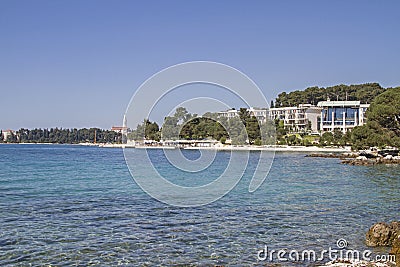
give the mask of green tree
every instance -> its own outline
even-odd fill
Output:
[[[183,123],[191,119],[192,118],[192,114],[188,113],[188,111],[183,107],[178,107],[175,112],[174,117],[177,119],[179,123]]]
[[[366,114],[369,121],[374,121],[378,123],[381,127],[387,130],[395,132],[395,134],[400,136],[400,87],[389,89],[375,98],[368,109]]]
[[[377,147],[382,147],[389,146],[400,147],[400,87],[395,88],[390,88],[375,98],[366,113],[368,119],[365,125],[353,129],[351,135],[352,149],[363,149],[376,146]]]
[[[342,131],[338,129],[335,129],[333,133],[333,139],[332,143],[336,145],[340,145],[343,143],[343,139],[342,141],[344,135]]]
[[[249,117],[248,117],[246,121],[246,129],[248,137],[249,143],[252,144],[258,139],[259,141],[261,138],[260,126],[257,119],[253,116]]]
[[[334,136],[332,132],[326,132],[322,134],[320,138],[319,144],[323,146],[332,145],[334,142]]]
[[[10,133],[7,137],[7,138],[6,142],[9,143],[16,143],[18,142],[18,138],[17,135],[12,132],[13,133]]]
[[[261,140],[263,145],[275,145],[277,140],[277,134],[276,130],[275,123],[274,121],[267,120],[266,122],[261,124],[260,129]]]
[[[220,138],[220,142],[223,144],[227,143],[226,142],[226,138],[227,137],[223,136]]]
[[[161,129],[161,138],[164,140],[177,140],[179,137],[179,132],[178,119],[174,117],[171,117],[167,116],[166,118],[165,116],[164,122]]]
[[[152,140],[159,141],[160,139],[159,127],[157,123],[155,122],[150,122],[148,119],[144,121],[145,127],[145,138],[149,140]]]
[[[275,107],[284,106],[296,106],[300,104],[308,103],[316,105],[320,101],[325,101],[328,97],[334,100],[357,100],[363,103],[371,103],[375,97],[384,92],[386,89],[382,87],[377,83],[365,83],[367,84],[351,85],[337,85],[329,87],[309,87],[302,91],[299,90],[288,93],[284,92],[280,93],[276,99],[275,103]]]

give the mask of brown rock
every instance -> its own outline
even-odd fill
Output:
[[[393,221],[395,222],[391,222],[390,225],[394,233],[396,235],[400,235],[400,222],[398,221]],[[393,239],[397,237],[395,236],[394,237]]]
[[[397,232],[397,235],[394,240],[392,246],[390,253],[390,254],[395,255],[396,261],[396,266],[400,267],[400,236]]]
[[[366,235],[366,245],[369,246],[375,247],[376,246],[389,246],[392,244],[393,236],[393,231],[392,226],[388,224],[383,222],[379,222],[379,223],[374,224],[369,230]]]

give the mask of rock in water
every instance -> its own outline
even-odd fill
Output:
[[[383,222],[379,222],[379,223],[374,224],[369,230],[366,235],[366,245],[369,246],[373,247],[378,246],[389,246],[391,245],[394,238],[394,234],[392,226],[388,224]]]
[[[400,221],[393,221],[395,222],[391,222],[390,226],[391,226],[393,233],[396,235],[400,235]],[[397,238],[396,237],[395,235],[394,238],[393,239]]]
[[[396,265],[396,266],[400,266],[400,233],[396,233],[397,235],[394,240],[392,246],[390,253],[390,254],[395,255]]]

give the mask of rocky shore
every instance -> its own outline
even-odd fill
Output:
[[[352,261],[345,259],[339,259],[328,263],[324,265],[318,267],[400,267],[400,222],[395,222],[387,223],[383,222],[379,222],[370,227],[370,228],[366,234],[365,242],[367,246],[374,247],[391,247],[389,255],[395,255],[395,261],[364,261],[362,260]]]
[[[359,153],[355,152],[347,152],[343,153],[313,153],[305,156],[308,157],[314,157],[329,158],[333,158],[346,159],[355,158],[359,156]]]
[[[368,231],[366,235],[366,245],[369,246],[373,247],[382,246],[391,246],[394,242],[400,233],[400,222],[391,222],[390,224],[383,222],[379,222],[375,224],[374,224]]]
[[[363,166],[383,164],[400,164],[400,156],[398,150],[383,150],[381,151],[364,151],[356,152],[334,153],[313,153],[306,156],[307,157],[313,157],[334,158],[338,158],[342,160],[341,164],[347,164],[352,165]]]
[[[364,156],[359,156],[353,159],[346,159],[342,160],[343,165],[344,164],[355,165],[361,166],[360,165],[364,166],[382,164],[400,164],[400,156],[393,156],[389,155],[385,157],[368,158]]]
[[[398,221],[396,222],[391,222],[390,224],[383,222],[379,222],[373,225],[368,231],[366,235],[366,246],[376,247],[378,246],[391,247],[389,254],[395,255],[395,266],[400,267],[400,222]]]

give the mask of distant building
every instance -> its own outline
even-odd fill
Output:
[[[238,111],[235,109],[230,109],[230,110],[218,112],[218,116],[221,117],[225,117],[229,119],[239,116]]]
[[[252,116],[256,117],[258,121],[262,122],[266,122],[266,121],[268,117],[268,109],[266,108],[256,108],[252,107],[247,109],[246,109],[249,113]],[[229,119],[240,116],[239,115],[239,111],[235,109],[230,109],[230,110],[218,112],[218,116],[220,117],[224,117]]]
[[[267,108],[254,108],[252,107],[246,110],[251,114],[249,115],[256,117],[258,121],[265,123],[267,121],[268,115],[269,112],[268,112]]]
[[[113,131],[119,133],[125,133],[123,132],[127,130],[127,127],[121,126],[112,126],[111,131]]]
[[[3,137],[3,141],[6,141],[8,137],[16,133],[15,132],[15,131],[9,129],[7,130],[2,131]]]
[[[269,118],[272,120],[278,119],[284,121],[284,127],[289,129],[293,132],[301,132],[310,131],[314,133],[318,133],[318,117],[320,116],[321,108],[314,106],[310,104],[300,104],[299,106],[289,107],[269,108]]]
[[[126,134],[128,130],[127,124],[126,115],[124,115],[123,124],[123,126],[112,126],[111,131],[113,131],[119,133]]]
[[[357,126],[361,126],[365,124],[365,113],[370,104],[361,104],[360,101],[331,101],[321,101],[316,105],[321,108],[321,112],[320,127],[321,132],[325,132],[328,131],[332,132],[337,129],[342,130],[343,134]]]
[[[274,120],[282,120],[285,128],[289,129],[290,132],[299,132],[322,133],[328,131],[332,132],[337,129],[339,129],[344,133],[357,126],[365,125],[365,113],[370,104],[361,104],[360,101],[330,101],[328,98],[328,101],[321,101],[316,106],[309,104],[301,104],[297,106],[272,108],[250,108],[246,110],[253,116],[254,116],[261,122],[266,122],[267,119]],[[231,109],[226,111],[218,112],[219,117],[233,118],[239,116],[239,111],[235,109]]]
[[[129,128],[127,126],[127,122],[126,115],[124,115],[123,122],[123,126],[112,126],[111,131],[112,131],[123,134],[122,135],[122,143],[127,143],[127,135],[129,131]]]
[[[313,134],[319,133],[320,128],[320,124],[319,123],[321,115],[321,108],[319,107],[311,106],[305,110],[305,116],[308,120],[310,124],[310,127],[311,133],[315,133]]]

